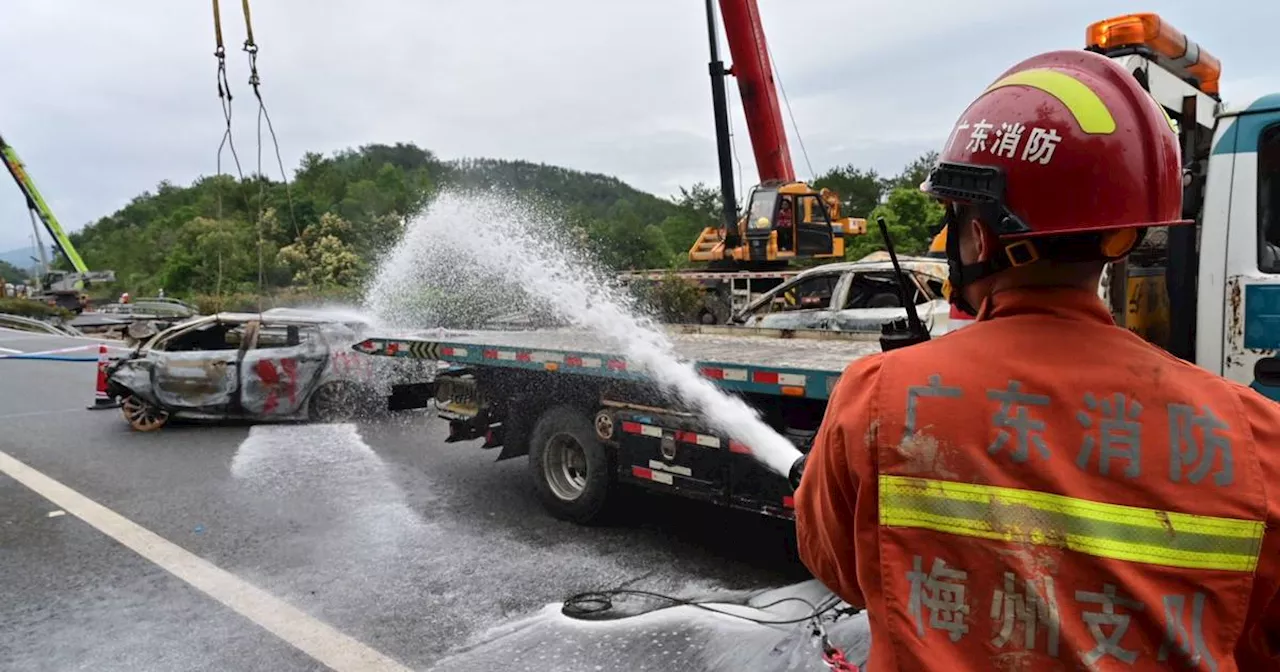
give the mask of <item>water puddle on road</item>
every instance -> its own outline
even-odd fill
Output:
[[[271,499],[276,513],[304,524],[314,525],[331,538],[335,547],[341,547],[359,555],[387,557],[395,553],[398,541],[424,529],[424,523],[407,503],[403,492],[391,477],[387,465],[362,438],[356,424],[260,425],[252,427],[232,458],[230,472],[242,487]],[[361,562],[376,558],[362,557]]]
[[[432,672],[458,672],[484,668],[488,660],[516,661],[515,669],[596,672],[621,669],[656,672],[735,672],[742,669],[763,672],[825,671],[821,647],[810,622],[774,624],[805,617],[816,604],[828,604],[833,597],[817,580],[810,581],[752,594],[721,591],[701,595],[685,593],[686,598],[700,602],[722,614],[692,606],[647,601],[641,613],[621,618],[582,620],[563,615],[560,604],[552,604],[525,618],[492,628],[473,637],[470,644],[432,667]],[[864,661],[870,646],[869,625],[864,614],[837,618],[828,612],[823,618],[824,627],[833,642],[855,661]]]
[[[612,342],[632,365],[638,365],[668,392],[702,414],[715,428],[751,448],[761,462],[785,478],[800,452],[763,422],[757,412],[736,396],[725,394],[675,354],[673,343],[656,322],[638,311],[634,301],[615,285],[590,254],[567,241],[586,240],[586,234],[526,204],[496,195],[467,195],[448,193],[439,196],[427,213],[413,221],[391,255],[382,262],[365,303],[384,323],[407,327],[472,326],[511,310],[545,311]]]

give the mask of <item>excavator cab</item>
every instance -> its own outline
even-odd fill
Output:
[[[738,224],[739,242],[736,247],[728,247],[724,229],[706,228],[690,251],[690,261],[735,262],[749,266],[772,263],[785,264],[792,259],[809,258],[843,258],[845,235],[865,233],[865,220],[839,216],[839,199],[827,190],[817,191],[802,182],[787,183],[768,183],[757,186],[748,195],[746,212]]]
[[[843,256],[843,231],[838,231],[833,227],[828,211],[819,194],[801,182],[782,185],[762,185],[753,190],[750,195],[746,222],[745,241],[752,260],[762,259],[775,260],[803,257]]]

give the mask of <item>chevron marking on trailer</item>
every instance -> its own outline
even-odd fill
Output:
[[[422,359],[428,359],[432,360],[439,359],[439,348],[437,343],[431,342],[413,341],[408,343],[408,350],[411,357]]]

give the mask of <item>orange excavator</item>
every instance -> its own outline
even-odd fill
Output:
[[[782,117],[771,61],[756,0],[718,0],[733,65],[727,69],[719,57],[719,39],[715,17],[715,0],[706,0],[711,57],[710,67],[723,205],[721,225],[704,229],[688,253],[690,261],[707,262],[712,270],[772,270],[787,266],[792,260],[810,258],[843,259],[845,236],[866,233],[866,220],[842,216],[839,196],[827,189],[817,190],[796,179]],[[760,181],[747,195],[745,215],[739,216],[735,194],[725,76],[736,76]]]

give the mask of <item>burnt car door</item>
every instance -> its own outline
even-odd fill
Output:
[[[843,306],[834,313],[834,328],[843,331],[864,331],[878,333],[883,325],[898,319],[905,319],[906,311],[902,304],[898,275],[891,270],[852,271],[849,286]],[[925,327],[933,334],[939,306],[939,297],[933,291],[941,292],[941,282],[928,280],[919,273],[904,269],[909,282],[909,290],[918,315]],[[946,314],[946,301],[942,300],[942,315]]]
[[[843,286],[842,275],[838,270],[829,272],[805,274],[773,289],[754,302],[738,315],[736,321],[751,327],[786,329],[830,329],[833,315],[832,304],[840,294]]]
[[[257,417],[291,416],[298,413],[308,396],[319,384],[329,355],[328,347],[316,325],[263,321],[245,352],[240,369],[241,405],[246,414]]]
[[[252,323],[221,320],[212,320],[175,332],[172,337],[157,342],[148,356],[154,360],[152,371],[152,389],[156,401],[167,410],[187,410],[211,413],[227,412],[234,405],[239,385],[239,365],[246,339],[252,336]]]

